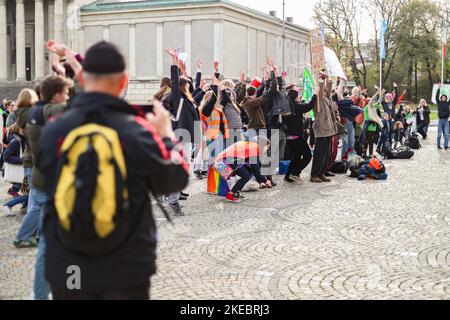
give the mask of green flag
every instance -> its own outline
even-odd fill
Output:
[[[302,95],[303,100],[307,103],[309,103],[314,95],[315,83],[310,70],[306,67],[304,70],[303,80]]]

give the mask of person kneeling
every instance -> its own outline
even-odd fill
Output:
[[[241,141],[234,144],[219,154],[211,165],[208,175],[208,192],[214,194],[224,197],[229,201],[237,202],[244,198],[239,194],[245,186],[251,179],[254,176],[260,185],[260,189],[267,188],[272,188],[271,182],[260,173],[260,156],[266,153],[270,145],[267,139],[261,138],[264,142],[265,146],[261,148],[257,142],[259,138],[255,138],[250,141]],[[227,181],[234,176],[239,176],[240,178],[230,190]]]

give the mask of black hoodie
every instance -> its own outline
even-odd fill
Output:
[[[67,271],[69,266],[76,265],[81,269],[81,282],[82,290],[91,291],[113,290],[130,288],[148,281],[150,277],[156,270],[155,262],[156,256],[157,233],[152,211],[149,193],[166,194],[182,190],[188,183],[188,168],[185,163],[177,164],[170,160],[174,152],[174,143],[168,138],[161,139],[154,131],[153,127],[128,104],[124,101],[108,95],[96,93],[84,93],[77,96],[71,103],[68,111],[44,127],[40,141],[40,152],[37,165],[45,177],[47,194],[49,198],[45,216],[44,231],[46,243],[45,262],[45,275],[52,288],[65,289],[68,276]],[[91,258],[73,252],[62,245],[56,234],[58,219],[52,210],[54,187],[56,179],[56,169],[59,156],[59,149],[68,133],[86,122],[87,117],[90,123],[99,123],[116,130],[122,145],[127,171],[127,186],[129,193],[129,212],[132,226],[127,240],[113,254]]]
[[[450,104],[449,97],[447,97],[447,101],[442,101],[440,100],[441,96],[440,94],[441,90],[439,88],[437,91],[436,97],[436,101],[438,108],[438,115],[439,119],[446,119],[450,117]]]

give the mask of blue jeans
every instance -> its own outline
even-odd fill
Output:
[[[343,135],[343,146],[341,152],[341,159],[343,159],[345,154],[346,154],[351,147],[352,151],[354,149],[355,141],[355,130],[353,124],[353,122],[348,119],[345,119],[345,123],[344,125],[347,131],[347,135]],[[354,153],[354,151],[351,152]]]
[[[34,294],[34,300],[49,300],[50,288],[49,284],[45,278],[45,239],[43,231],[43,225],[45,210],[42,210],[41,213],[39,229],[41,231],[41,235],[39,243],[37,257],[36,256],[35,275],[33,288]]]
[[[21,207],[25,208],[27,207],[28,199],[29,196],[27,195],[21,195],[21,196],[14,198],[6,203],[4,206],[11,208],[17,205],[18,204],[23,204],[23,206]]]
[[[449,124],[448,119],[439,119],[438,124],[438,129],[437,146],[440,147],[441,145],[441,141],[442,133],[444,136],[444,147],[448,147],[449,145]]]
[[[20,227],[15,240],[23,241],[21,240],[30,240],[34,235],[39,234],[39,226],[40,216],[43,215],[44,208],[47,198],[46,194],[38,190],[30,185],[30,189],[29,204],[27,212],[21,226]]]

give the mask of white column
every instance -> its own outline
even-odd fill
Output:
[[[6,4],[6,0],[0,0],[0,81],[7,81],[8,75],[8,68],[7,57],[8,53],[7,40],[7,23]]]
[[[102,39],[105,41],[109,41],[109,34],[110,28],[109,30],[109,25],[105,25],[104,27],[103,25],[103,34]]]
[[[55,38],[55,26],[54,15],[55,9],[53,0],[49,0],[48,3],[48,40],[54,40]],[[52,74],[52,66],[51,59],[52,57],[50,53],[48,53],[49,57],[48,70],[47,74]]]
[[[136,76],[136,25],[134,24],[130,24],[129,27],[129,66],[130,78],[135,80]]]
[[[158,78],[163,76],[163,63],[164,65],[163,58],[163,52],[164,48],[163,47],[163,25],[162,23],[158,23],[156,27],[156,66],[157,74]]]
[[[185,24],[184,32],[185,36],[185,51],[187,54],[186,66],[186,70],[189,75],[192,73],[191,66],[192,68],[192,52],[191,48],[192,44],[192,25],[191,21],[186,21]]]
[[[45,38],[44,33],[44,5],[43,0],[35,0],[35,80],[41,79],[45,76],[44,45]]]
[[[64,27],[65,23],[64,18],[64,1],[62,0],[54,0],[54,38],[57,43],[63,43],[64,41]]]
[[[250,66],[251,64],[251,58],[252,60],[251,53],[251,45],[250,32],[250,28],[247,27],[247,60],[246,75],[247,77],[251,76]]]
[[[224,74],[223,56],[223,21],[219,20],[215,21],[214,22],[214,61],[218,61],[220,65],[221,69],[221,73]]]
[[[25,19],[24,4],[24,0],[16,0],[16,81],[26,81],[25,50]]]

